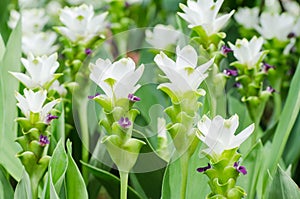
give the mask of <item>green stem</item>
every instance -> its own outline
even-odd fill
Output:
[[[180,197],[181,199],[185,199],[186,197],[187,177],[188,179],[188,166],[189,156],[187,152],[183,154],[180,159],[181,167],[181,184],[180,195],[181,193]]]
[[[81,137],[83,145],[82,148],[82,161],[88,163],[89,157],[89,132],[88,128],[87,109],[87,100],[83,100],[78,103],[78,116],[80,125]],[[82,167],[82,172],[84,181],[87,182],[88,180],[88,171],[86,167]]]
[[[120,199],[127,199],[127,195],[128,179],[128,172],[123,171],[119,171],[121,183],[121,192]]]
[[[32,195],[32,199],[38,199],[38,187],[39,183],[35,181],[37,180],[33,179],[35,178],[30,176],[31,187]]]

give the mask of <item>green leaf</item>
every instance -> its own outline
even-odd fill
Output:
[[[62,139],[63,144],[65,141],[65,118],[64,107],[64,103],[62,102],[60,102],[58,106],[56,108],[59,110],[60,114],[59,118],[58,119],[53,121],[52,124],[52,135],[55,139],[57,141],[61,139]]]
[[[113,199],[119,199],[120,195],[120,179],[108,172],[97,168],[93,166],[83,162],[81,162],[83,166],[87,168],[102,184],[106,189],[110,195]],[[135,190],[130,187],[128,189],[128,198],[133,199],[140,199],[142,198]]]
[[[18,181],[20,180],[22,173],[22,164],[16,156],[17,152],[21,150],[21,148],[15,141],[17,134],[17,123],[14,121],[17,117],[17,111],[15,95],[14,93],[18,90],[19,84],[18,80],[8,73],[8,71],[20,72],[21,45],[21,24],[19,20],[19,22],[14,30],[11,34],[7,44],[6,50],[0,63],[0,126],[0,164],[2,164],[9,173],[11,175]],[[3,42],[1,45],[3,46]]]
[[[13,198],[14,192],[10,183],[6,176],[4,168],[0,165],[0,190],[3,190],[0,193],[0,199],[2,199]]]
[[[202,167],[207,165],[208,161],[205,157],[200,158],[199,155],[201,148],[199,144],[197,151],[192,155],[189,161],[187,185],[187,189],[186,198],[205,198],[210,193],[210,189],[208,185],[208,180],[207,176],[201,173],[197,172],[197,168]],[[164,176],[162,191],[162,199],[180,199],[181,179],[181,171],[180,160],[178,159],[173,162],[166,168],[166,172]]]
[[[300,191],[297,184],[292,180],[288,174],[281,169],[279,165],[278,165],[276,174],[275,175],[273,179],[273,181],[271,185],[269,194],[268,199],[280,198],[281,199],[293,199],[300,198]]]
[[[23,176],[22,178],[17,185],[16,188],[14,196],[14,199],[32,199],[31,184],[29,177],[29,176],[25,170],[24,168],[23,171]]]
[[[57,193],[59,193],[61,189],[65,176],[68,166],[68,157],[65,151],[64,145],[62,139],[58,142],[58,143],[54,151],[51,159],[49,165],[49,170],[48,175],[51,175],[52,182],[54,186]]]
[[[68,139],[67,144],[67,149],[68,163],[68,167],[66,173],[65,179],[66,181],[66,186],[67,194],[66,194],[68,199],[81,198],[88,198],[88,194],[86,188],[83,178],[75,162],[72,157],[72,145],[70,141]]]
[[[51,171],[51,167],[49,167],[49,170],[47,180],[45,184],[43,192],[43,197],[41,198],[46,198],[57,199],[59,198],[54,186],[52,178],[52,175],[49,173],[53,173]]]
[[[5,44],[1,35],[0,36],[0,60],[2,60],[5,53],[6,48],[5,45]]]

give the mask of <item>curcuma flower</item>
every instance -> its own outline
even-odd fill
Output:
[[[26,69],[28,73],[28,75],[21,73],[15,72],[11,72],[12,76],[13,75],[20,81],[28,88],[32,89],[39,88],[39,87],[44,88],[50,86],[53,81],[58,78],[60,74],[54,74],[58,67],[59,67],[59,63],[57,61],[57,53],[55,53],[49,56],[34,57],[32,54],[29,54],[27,59],[21,58],[21,61]]]
[[[193,47],[188,45],[181,49],[178,46],[176,50],[177,58],[175,62],[162,52],[155,56],[154,60],[161,70],[165,73],[167,77],[170,81],[170,83],[165,83],[161,84],[158,88],[166,88],[174,93],[179,96],[189,91],[197,91],[198,88],[202,81],[209,75],[205,73],[208,69],[213,63],[215,59],[211,59],[211,60],[197,67],[198,56],[196,51]]]
[[[66,7],[62,9],[59,17],[61,22],[65,25],[65,27],[61,26],[60,27],[56,27],[57,31],[66,37],[73,42],[77,42],[82,41],[83,43],[87,43],[89,41],[94,37],[99,36],[100,33],[103,32],[106,26],[106,22],[105,19],[108,13],[106,12],[99,15],[94,16],[94,10],[92,5],[83,4],[83,5],[76,7],[71,7],[73,8]]]
[[[57,36],[55,32],[40,32],[38,33],[33,33],[27,34],[22,37],[22,49],[23,51],[28,57],[31,52],[34,56],[36,56],[49,55],[53,53],[58,49],[58,45],[54,45],[54,44],[56,40]]]
[[[234,15],[234,19],[241,25],[248,29],[253,29],[258,25],[259,21],[259,9],[256,7],[252,8],[248,8],[246,7],[244,8],[240,8]]]
[[[212,157],[217,157],[221,155],[223,151],[233,149],[238,147],[253,133],[254,129],[254,124],[252,124],[245,129],[237,135],[233,135],[238,127],[239,122],[238,121],[238,115],[235,114],[230,118],[226,120],[220,116],[215,117],[211,121],[205,114],[203,117],[198,123],[198,128],[200,132],[197,136],[204,143],[209,147],[203,151]]]
[[[32,114],[37,115],[38,115],[38,121],[41,122],[48,124],[52,119],[56,119],[56,117],[48,114],[51,110],[59,101],[60,100],[55,100],[48,103],[44,105],[45,101],[46,101],[47,91],[39,91],[35,92],[31,90],[25,89],[24,90],[24,98],[20,93],[16,92],[16,98],[18,102],[17,105],[20,109],[27,119],[30,119]]]
[[[239,61],[236,61],[240,64],[247,66],[248,69],[251,69],[255,67],[262,59],[265,54],[265,51],[261,51],[262,46],[264,41],[262,37],[258,38],[255,36],[249,41],[245,38],[241,40],[239,38],[236,42],[235,45],[229,42],[229,46],[233,51],[234,57]]]
[[[215,3],[214,0],[198,0],[197,2],[190,0],[187,1],[187,6],[183,5],[185,4],[180,4],[180,8],[185,12],[183,13],[178,13],[179,17],[180,16],[186,21],[191,24],[187,27],[192,28],[197,26],[201,26],[205,31],[208,36],[218,33],[220,30],[230,18],[233,14],[234,10],[227,14],[218,17],[218,13],[224,1],[225,0],[217,0]]]
[[[142,65],[136,69],[134,61],[130,58],[123,58],[118,61],[113,63],[108,59],[104,60],[100,58],[94,64],[90,64],[90,71],[91,69],[90,79],[93,81],[104,91],[108,98],[116,100],[123,98],[129,99],[129,94],[133,94],[140,86],[137,82],[138,82],[142,75],[144,70],[144,65]]]
[[[265,39],[271,39],[275,38],[281,41],[287,41],[288,39],[288,34],[292,32],[294,25],[294,17],[286,13],[280,14],[280,15],[276,13],[275,14],[271,13],[262,13],[260,17],[260,26],[257,25],[255,28]]]
[[[145,35],[146,33],[146,41],[154,47],[158,49],[164,49],[171,45],[175,44],[179,37],[179,32],[174,29],[174,27],[169,25],[167,26],[161,24],[158,24],[153,28],[153,32],[149,31],[151,30],[146,30]]]

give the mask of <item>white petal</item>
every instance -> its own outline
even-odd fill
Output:
[[[252,124],[250,125],[236,136],[234,138],[230,144],[231,148],[235,148],[241,145],[241,143],[242,143],[253,133],[254,129],[254,124]]]
[[[178,46],[176,50],[177,52],[176,67],[179,68],[183,68],[190,67],[195,68],[197,65],[198,56],[196,51],[192,46],[188,45],[189,46],[186,46],[182,49],[180,50]]]
[[[33,82],[31,78],[26,75],[22,73],[13,72],[9,72],[15,77],[24,84],[27,88],[31,88],[31,89],[35,88],[39,86],[36,82]]]
[[[57,103],[59,103],[59,100],[54,100],[48,103],[42,108],[40,118],[41,116],[41,120],[43,120],[46,116]]]

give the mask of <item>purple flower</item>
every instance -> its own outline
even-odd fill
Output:
[[[297,35],[293,32],[292,32],[288,34],[287,37],[288,38],[290,39],[296,37]]]
[[[197,171],[202,173],[203,172],[204,172],[212,167],[211,166],[208,162],[208,166],[197,168]]]
[[[86,48],[88,49],[85,49],[85,54],[87,55],[91,55],[92,54],[92,50],[90,48]]]
[[[227,55],[229,52],[233,52],[233,50],[225,45],[224,44],[221,48],[221,52],[223,55]]]
[[[222,72],[227,76],[237,76],[238,75],[238,71],[235,69],[226,69]]]
[[[41,135],[40,134],[39,141],[39,142],[41,146],[45,146],[45,145],[50,143],[50,141],[49,141],[47,136]]]
[[[276,92],[276,90],[270,86],[267,86],[266,89],[266,91],[272,93]]]
[[[269,69],[273,68],[274,70],[275,67],[264,62],[262,66],[262,71],[266,73],[267,73]]]
[[[142,100],[138,97],[133,95],[134,94],[129,94],[128,97],[129,100],[133,102],[136,102]]]
[[[97,93],[93,96],[88,96],[88,99],[93,99],[101,94]]]
[[[125,128],[129,128],[131,125],[131,123],[128,117],[125,118],[123,117],[122,116],[118,122],[121,127]]]
[[[247,171],[245,167],[243,166],[239,166],[239,162],[235,162],[233,166],[234,166],[234,167],[238,172],[243,174],[244,175],[248,174],[247,173]]]
[[[50,122],[54,119],[58,119],[58,116],[52,115],[49,113],[48,115],[47,113],[46,119],[46,123],[49,124],[50,124]]]

